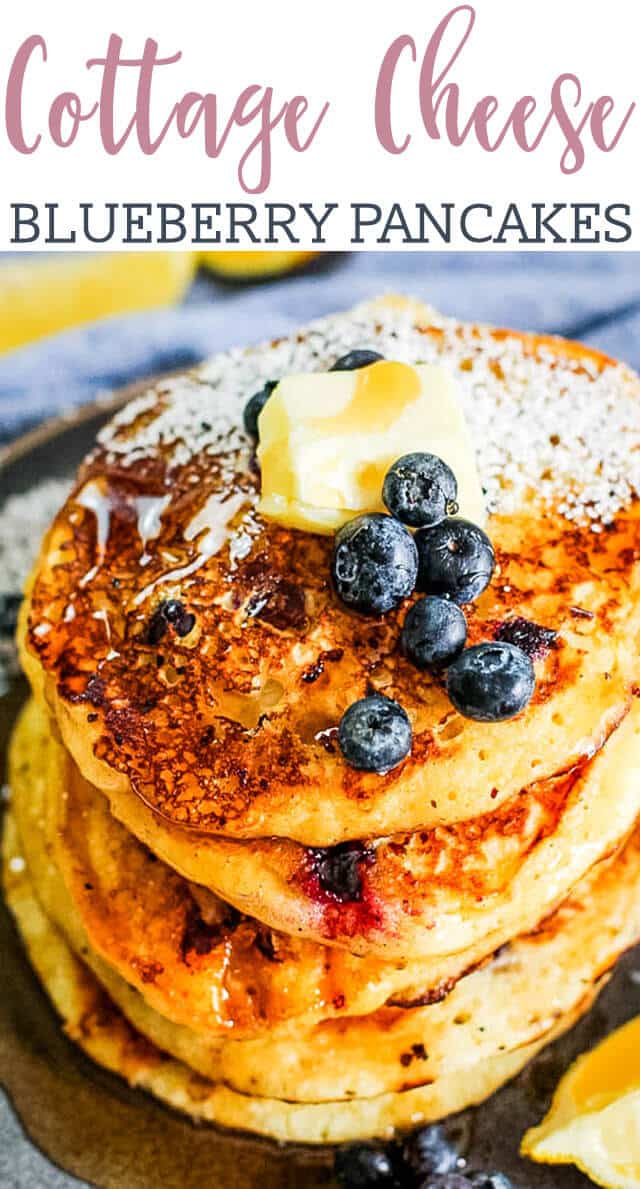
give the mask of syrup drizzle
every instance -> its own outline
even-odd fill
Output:
[[[212,557],[219,553],[229,536],[229,526],[233,519],[249,501],[247,492],[237,492],[225,499],[221,499],[218,493],[213,493],[189,523],[183,535],[188,542],[198,539],[198,552],[195,558],[187,564],[164,573],[145,586],[134,598],[133,605],[139,606],[161,585],[173,583],[191,575],[203,566]]]
[[[100,484],[95,480],[91,480],[85,486],[75,497],[75,502],[85,509],[90,511],[94,514],[96,522],[96,552],[99,565],[103,560],[109,537],[111,510],[110,501],[101,488]]]
[[[185,531],[184,536],[187,541],[195,540],[201,536],[199,550],[204,559],[218,553],[223,546],[228,536],[228,527],[235,516],[247,502],[247,493],[239,491],[222,500],[219,493],[212,493],[197,514],[192,518]]]
[[[95,576],[105,557],[109,541],[112,514],[116,503],[94,478],[86,484],[75,498],[75,502],[85,509],[93,513],[96,523],[96,562],[80,582],[85,587]],[[170,502],[170,494],[160,496],[136,495],[126,495],[126,503],[134,508],[138,533],[143,551],[139,561],[141,565],[146,565],[151,560],[146,548],[148,543],[159,536],[162,528],[162,516]]]

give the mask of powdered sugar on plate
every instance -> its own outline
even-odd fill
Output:
[[[36,558],[41,540],[58,510],[62,506],[71,487],[71,479],[48,479],[23,492],[9,497],[0,509],[0,593],[17,593],[22,590],[31,568]]]
[[[7,692],[9,679],[18,673],[18,663],[13,641],[13,628],[16,611],[15,597],[20,594],[37,556],[41,539],[64,501],[71,486],[71,479],[48,479],[23,492],[9,497],[0,508],[0,698]]]

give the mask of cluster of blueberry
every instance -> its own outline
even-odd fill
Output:
[[[416,591],[425,595],[408,610],[400,638],[405,656],[420,669],[446,673],[447,693],[453,705],[463,716],[486,722],[504,721],[520,713],[530,701],[536,684],[532,661],[524,651],[508,641],[494,640],[466,649],[467,625],[461,606],[476,599],[489,584],[496,564],[491,541],[480,527],[458,516],[457,478],[442,459],[427,453],[411,453],[394,462],[384,480],[382,496],[389,513],[365,513],[348,522],[336,533],[331,566],[335,591],[345,606],[364,615],[381,616],[397,608]],[[343,715],[338,732],[339,745],[347,763],[359,770],[384,774],[404,761],[412,747],[412,728],[405,710],[395,701],[377,692],[352,704]],[[246,432],[257,439],[259,415],[276,385],[270,381],[245,405],[244,421]],[[382,359],[375,351],[353,350],[336,362],[331,371],[358,370]]]
[[[446,671],[447,692],[454,706],[464,716],[482,721],[503,721],[519,713],[530,702],[536,681],[531,660],[523,650],[505,641],[488,641],[465,650],[468,626],[460,605],[476,599],[490,583],[496,560],[490,540],[481,528],[457,516],[457,480],[448,466],[434,455],[414,452],[396,460],[385,477],[382,495],[390,514],[366,513],[345,524],[336,534],[331,570],[336,591],[343,603],[362,614],[381,615],[395,609],[416,590],[424,595],[407,612],[401,635],[402,648],[407,658],[421,670]],[[380,772],[388,771],[404,759],[411,749],[411,729],[405,710],[394,701],[376,693],[349,706],[339,726],[339,742],[346,761],[358,769]]]
[[[346,1145],[336,1151],[335,1173],[338,1183],[345,1189],[443,1189],[512,1189],[509,1179],[499,1172],[458,1171],[461,1163],[458,1152],[439,1125],[432,1125],[410,1135],[400,1142],[383,1147],[361,1144]]]

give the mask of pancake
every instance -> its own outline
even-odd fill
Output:
[[[71,1036],[98,1061],[196,1118],[255,1131],[282,1139],[327,1142],[372,1135],[387,1135],[394,1129],[429,1121],[478,1101],[516,1073],[537,1050],[580,1016],[603,985],[612,961],[640,934],[640,855],[638,838],[633,839],[615,862],[594,873],[556,915],[532,936],[520,939],[493,963],[459,983],[447,1000],[433,1007],[404,1012],[383,1011],[367,1019],[331,1023],[275,1041],[228,1041],[215,1051],[193,1032],[169,1026],[93,954],[84,954],[98,976],[92,977],[42,910],[33,890],[11,816],[4,837],[5,889],[32,960]],[[192,1070],[205,1062],[212,1071],[208,1079]],[[539,986],[545,986],[544,1008],[540,1003]],[[341,1092],[345,1099],[320,1097]]]
[[[437,1079],[474,1058],[490,1057],[496,1044],[506,1051],[544,1033],[579,999],[588,983],[598,981],[611,964],[614,943],[625,949],[639,932],[640,910],[636,902],[640,861],[638,837],[610,863],[601,865],[575,889],[571,897],[533,933],[517,939],[477,972],[464,977],[440,1003],[413,1009],[382,1008],[366,1017],[328,1021],[309,1027],[298,1027],[252,1040],[214,1039],[196,1026],[174,1025],[159,1015],[90,947],[75,945],[77,956],[87,963],[131,1022],[153,1040],[209,1078],[223,1081],[242,1092],[312,1101],[339,1097],[367,1097]],[[29,873],[37,869],[29,843],[20,842]],[[541,984],[549,990],[542,1009],[538,998]],[[73,937],[78,931],[65,925],[66,936]]]
[[[237,1036],[342,1015],[366,1014],[396,996],[405,1001],[438,999],[471,966],[484,959],[494,944],[435,962],[419,963],[366,959],[266,930],[250,919],[237,916],[202,889],[181,879],[140,844],[109,814],[106,799],[83,780],[65,788],[51,781],[48,761],[53,745],[45,720],[32,703],[21,716],[12,739],[9,770],[13,807],[32,877],[48,916],[64,932],[74,949],[82,955],[91,946],[150,1003],[174,1023],[191,1025],[197,1020],[213,1038],[232,1029]]]
[[[6,894],[34,964],[70,1033],[98,1061],[195,1118],[283,1139],[321,1143],[390,1133],[482,1101],[590,1006],[618,956],[640,937],[640,692],[634,670],[640,635],[640,380],[613,360],[565,342],[459,324],[415,303],[387,298],[313,325],[290,339],[223,356],[138,398],[104,430],[42,545],[20,617],[19,644],[35,696],[18,721],[10,752],[11,809],[4,841]],[[398,647],[402,619],[411,601],[382,619],[362,619],[338,602],[330,583],[331,538],[283,528],[258,516],[259,477],[253,450],[241,427],[244,402],[270,378],[326,368],[355,346],[374,346],[388,359],[444,363],[457,374],[483,485],[497,565],[491,585],[467,611],[470,644],[493,638],[522,640],[537,669],[535,695],[525,711],[507,723],[473,723],[452,708],[442,676],[418,673]],[[336,743],[336,727],[348,705],[372,689],[398,699],[412,720],[413,751],[383,777],[348,768]]]
[[[592,760],[564,775],[538,783],[482,818],[411,834],[361,842],[355,851],[360,884],[358,899],[341,900],[321,885],[319,872],[327,854],[281,840],[238,842],[195,836],[193,832],[170,830],[139,801],[121,806],[119,796],[112,796],[111,805],[120,818],[153,852],[194,883],[200,882],[226,902],[277,931],[389,960],[427,962],[479,947],[490,953],[485,939],[509,938],[550,912],[600,857],[614,849],[640,816],[640,705],[636,699],[629,715]],[[94,803],[72,760],[61,746],[52,742],[49,782],[67,790],[77,805]],[[66,818],[75,818],[68,799]]]
[[[389,299],[313,325],[295,337],[246,352],[230,352],[184,378],[161,384],[130,405],[103,433],[43,545],[24,614],[23,653],[32,684],[46,696],[66,745],[86,779],[111,796],[133,794],[173,828],[236,839],[287,838],[317,848],[464,821],[492,812],[533,782],[555,776],[594,754],[629,706],[640,623],[638,547],[640,410],[638,377],[604,356],[561,341],[466,326],[414,303]],[[490,514],[488,529],[499,563],[493,582],[469,611],[469,643],[490,638],[516,617],[557,632],[554,646],[536,660],[537,686],[532,703],[514,721],[497,724],[476,723],[454,713],[441,680],[417,673],[397,649],[403,608],[381,620],[362,620],[336,601],[329,582],[330,538],[288,530],[260,519],[255,510],[258,480],[240,417],[245,400],[267,379],[298,371],[325,369],[346,349],[365,342],[389,357],[412,362],[443,362],[457,372]],[[346,706],[372,686],[402,703],[413,724],[412,754],[387,776],[359,773],[346,766],[335,746],[334,731]],[[183,636],[158,620],[158,608],[169,598],[181,600],[192,628]]]
[[[15,812],[32,876],[48,915],[68,935],[76,951],[91,946],[159,1011],[177,1024],[196,1025],[214,1037],[229,1031],[251,1034],[293,1020],[324,1018],[338,1012],[368,1012],[409,982],[405,963],[390,964],[379,961],[369,965],[345,952],[275,935],[236,913],[159,862],[111,817],[106,799],[84,782],[76,782],[66,790],[50,782],[47,755],[53,747],[43,719],[29,706],[19,722],[11,744],[9,772]]]
[[[458,952],[443,951],[423,960],[366,958],[291,937],[238,914],[196,884],[186,882],[135,840],[110,814],[106,799],[83,780],[47,731],[47,723],[34,703],[23,714],[12,741],[10,771],[14,810],[34,882],[46,911],[81,955],[89,946],[154,1008],[171,1021],[214,1036],[221,1034],[250,1035],[267,1030],[305,1026],[317,1019],[363,1015],[390,1001],[399,1005],[435,1001],[452,989],[458,979],[521,930],[532,927],[564,898],[575,875],[575,855],[556,860],[553,845],[547,848],[521,880],[510,883],[511,899],[501,914],[484,911],[484,931]],[[588,838],[588,808],[579,801],[572,810],[573,830],[582,829],[582,848],[576,840],[575,854],[589,858],[580,875],[628,835],[639,812],[640,778],[628,770],[638,753],[638,721],[629,716],[601,757],[608,780],[592,775],[593,784],[615,791],[606,813],[600,812]],[[453,920],[449,933],[472,933],[467,920]],[[446,920],[438,929],[446,943]],[[626,798],[627,787],[636,791]]]
[[[355,1103],[342,1103],[336,1107],[295,1104],[240,1095],[221,1084],[207,1081],[179,1061],[172,1060],[129,1025],[85,966],[75,958],[68,945],[43,912],[25,877],[14,875],[5,868],[5,891],[32,962],[70,1037],[97,1063],[125,1079],[131,1086],[151,1092],[159,1100],[198,1121],[251,1131],[280,1140],[323,1144],[367,1136],[392,1134],[395,1128],[414,1126],[439,1108],[455,1110],[480,1099],[499,1085],[491,1083],[486,1066],[465,1077],[465,1091],[461,1091],[458,1078],[445,1100],[446,1089],[442,1086],[437,1108],[432,1087]],[[502,1056],[494,1073],[503,1081],[514,1075],[539,1046],[532,1046],[531,1052]],[[5,847],[10,834],[5,830]]]

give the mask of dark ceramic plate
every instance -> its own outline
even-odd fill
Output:
[[[294,1189],[332,1184],[330,1153],[288,1148],[203,1127],[196,1127],[91,1064],[62,1034],[54,1014],[27,963],[7,911],[0,906],[0,1082],[7,1094],[0,1097],[0,1185],[5,1189],[65,1189],[83,1182],[110,1189],[202,1189],[206,1186],[224,1186],[229,1189]],[[591,1183],[572,1168],[541,1168],[518,1158],[519,1141],[527,1127],[539,1120],[548,1106],[552,1089],[572,1059],[616,1026],[640,1011],[640,950],[626,957],[594,1010],[569,1035],[544,1052],[516,1080],[481,1107],[449,1121],[445,1128],[470,1168],[499,1169],[512,1178],[514,1189],[582,1189]],[[121,397],[39,429],[6,450],[0,461],[0,518],[4,499],[48,479],[70,475],[93,442],[96,431]],[[24,679],[14,676],[0,700],[0,764],[4,770],[6,744],[10,729],[26,693]]]

